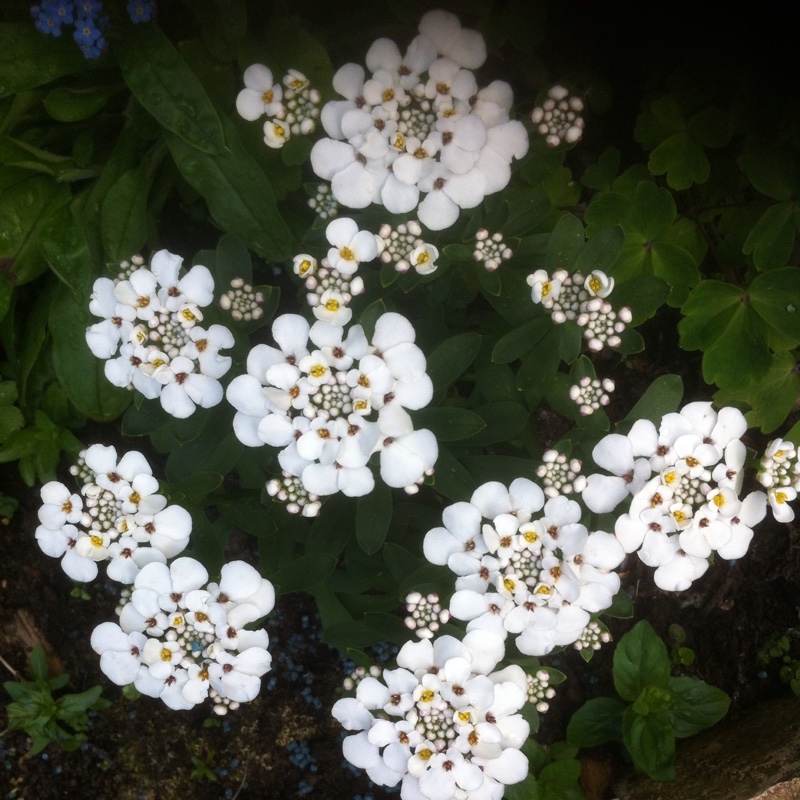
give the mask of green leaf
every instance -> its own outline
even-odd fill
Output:
[[[616,284],[613,293],[614,306],[618,308],[627,307],[631,309],[632,317],[631,327],[636,327],[653,316],[656,312],[667,299],[670,293],[670,286],[664,279],[645,274],[629,280]]]
[[[485,427],[477,433],[469,437],[463,444],[473,446],[477,445],[482,446],[510,441],[519,435],[530,419],[530,414],[525,407],[516,402],[506,401],[497,401],[474,408],[474,412],[483,420]]]
[[[731,134],[728,113],[715,106],[704,109],[690,119],[687,126],[689,132],[694,139],[706,147],[715,148],[724,147],[731,140]]]
[[[620,639],[614,654],[613,678],[616,690],[623,699],[633,702],[645,686],[664,688],[669,684],[671,666],[666,647],[647,621],[642,620]]]
[[[481,346],[481,336],[475,333],[468,332],[451,337],[440,344],[431,352],[427,359],[427,372],[433,383],[435,392],[441,391],[455,381],[473,362],[477,356]]]
[[[635,765],[655,781],[667,782],[675,780],[674,758],[675,752],[675,742],[668,711],[663,711],[641,716],[630,707],[624,712],[623,723],[623,742],[633,758]]]
[[[476,487],[476,483],[470,474],[449,449],[440,445],[434,476],[434,488],[447,498],[453,501],[468,500]]]
[[[456,243],[447,245],[442,249],[442,253],[450,260],[456,262],[473,262],[473,257],[474,249],[466,245]]]
[[[195,148],[178,136],[168,134],[166,139],[177,166],[189,184],[204,197],[214,221],[223,229],[241,240],[256,253],[272,261],[286,261],[290,259],[291,239],[290,232],[278,209],[272,187],[265,174],[244,148],[233,125],[225,119],[224,126],[226,151],[219,156],[209,155]]]
[[[764,433],[770,433],[783,424],[795,405],[800,394],[800,376],[797,372],[795,357],[792,353],[784,352],[771,356],[769,371],[761,378],[744,387],[742,392],[736,391],[735,395],[750,404],[754,413],[754,423],[759,426]]]
[[[33,679],[36,681],[47,681],[49,673],[45,651],[41,645],[36,645],[31,652],[29,656],[29,665]]]
[[[669,711],[670,721],[675,737],[682,738],[690,736],[719,722],[726,714],[731,700],[725,692],[702,681],[688,677],[672,677],[669,682],[669,688],[674,698],[673,708]]]
[[[586,243],[575,263],[575,269],[585,275],[595,270],[609,272],[615,264],[621,253],[625,244],[625,232],[620,224],[598,229]]]
[[[677,410],[683,395],[683,386],[681,376],[670,374],[657,377],[637,402],[625,418],[623,422],[632,424],[637,420],[646,419],[658,426],[663,416]]]
[[[680,310],[685,316],[678,326],[681,339],[681,347],[688,350],[702,349],[706,350],[721,338],[734,313],[745,296],[744,292],[740,287],[714,280],[706,280],[695,286]]]
[[[383,483],[376,483],[375,487],[372,492],[358,499],[356,509],[356,518],[355,523],[357,540],[364,552],[371,555],[382,548],[391,523],[393,506],[391,489]]]
[[[624,589],[620,589],[613,597],[611,606],[604,610],[603,614],[614,618],[625,619],[629,619],[633,617],[633,602],[629,594]]]
[[[302,165],[309,159],[313,143],[309,137],[305,136],[293,136],[284,146],[281,150],[281,157],[284,163],[288,166]]]
[[[209,154],[221,154],[225,151],[227,137],[223,131],[220,118],[199,80],[182,59],[169,39],[154,23],[127,28],[127,33],[114,44],[124,79],[138,101],[166,129],[192,147]]]
[[[549,315],[542,315],[528,321],[501,337],[492,350],[492,361],[499,364],[505,364],[514,361],[532,350],[553,327],[552,320]]]
[[[551,235],[546,256],[545,267],[550,274],[558,269],[564,269],[571,273],[585,242],[583,223],[571,214],[567,213],[560,218]]]
[[[567,728],[567,739],[571,744],[581,747],[593,747],[609,741],[622,741],[622,721],[625,704],[615,699],[608,697],[600,697],[588,701],[572,715]]]
[[[89,315],[87,303],[71,293],[63,292],[55,299],[50,313],[49,326],[53,336],[53,365],[57,376],[69,399],[81,412],[98,421],[110,421],[119,416],[131,403],[133,393],[111,385],[105,376],[103,362],[92,354],[85,341],[85,328],[97,321]]]
[[[42,225],[39,234],[39,246],[53,273],[74,292],[81,297],[86,296],[94,276],[87,246],[82,227],[69,206],[63,206],[51,215]]]
[[[695,183],[702,184],[706,182],[710,174],[710,163],[702,147],[685,132],[679,132],[662,141],[651,153],[648,162],[648,169],[655,175],[666,175],[668,185],[674,190],[686,190]]]
[[[742,248],[745,254],[752,254],[757,269],[767,270],[786,266],[794,246],[798,215],[794,201],[788,201],[769,207],[751,230]]]
[[[60,87],[48,93],[42,100],[43,105],[48,114],[54,119],[61,122],[70,123],[84,120],[97,114],[105,105],[113,94],[118,91],[119,87],[111,85],[103,87],[80,88]]]
[[[738,165],[756,190],[778,202],[786,201],[797,194],[798,187],[798,162],[796,154],[788,148],[779,144],[772,139],[763,139],[749,138],[745,143],[744,151],[737,160]]]
[[[757,276],[747,291],[752,307],[763,319],[766,323],[794,341],[800,344],[800,270],[794,266],[781,269],[774,269]]]
[[[638,184],[632,210],[631,222],[636,230],[648,241],[654,241],[666,232],[672,224],[676,213],[675,202],[670,192],[648,181],[643,181]]]
[[[428,428],[435,434],[438,441],[449,442],[462,440],[474,435],[486,427],[484,420],[477,414],[466,409],[451,407],[438,407],[411,412],[415,429]]]
[[[749,304],[742,302],[736,309],[721,338],[705,352],[702,365],[704,379],[709,383],[715,383],[722,388],[736,388],[767,373],[769,366],[768,331],[766,326]]]
[[[571,364],[577,359],[580,354],[582,344],[584,340],[583,336],[584,330],[573,321],[568,320],[564,323],[557,326],[554,330],[558,337],[558,345],[559,357],[567,364]]]
[[[614,147],[609,147],[599,157],[597,163],[587,167],[581,181],[586,186],[599,191],[604,190],[609,190],[616,175],[619,168],[620,158],[620,152],[618,148]]]
[[[327,554],[309,553],[296,559],[286,566],[269,575],[270,580],[279,587],[282,594],[297,591],[306,591],[315,585],[323,581],[332,573],[336,566],[336,558]]]
[[[650,253],[653,271],[655,275],[664,279],[670,284],[672,290],[668,300],[669,305],[677,307],[684,303],[692,287],[699,283],[701,278],[699,270],[691,254],[682,247],[663,241],[653,243]]]
[[[147,202],[150,184],[145,168],[141,166],[124,173],[109,190],[103,202],[100,221],[102,242],[106,252],[111,259],[118,262],[140,252],[147,236]]]
[[[19,23],[0,23],[0,39],[3,43],[0,53],[0,99],[46,84],[60,77],[97,68],[96,64],[85,59],[70,37],[66,36],[56,39],[40,34],[29,20]]]

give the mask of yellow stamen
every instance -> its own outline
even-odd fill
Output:
[[[342,259],[349,261],[355,261],[355,256],[350,248],[345,246],[345,247],[340,248],[339,253]]]
[[[598,277],[594,276],[589,281],[589,287],[591,291],[595,294],[599,292],[602,287],[602,283]]]
[[[315,378],[319,378],[323,376],[327,372],[327,368],[323,365],[318,364],[313,366],[310,370],[310,375]]]
[[[713,499],[714,504],[720,509],[726,502],[724,497],[722,493],[718,493],[720,494],[715,495]]]
[[[417,265],[426,264],[430,259],[429,255],[425,250],[417,257]]]
[[[101,536],[95,535],[90,536],[92,544],[96,547],[100,547],[103,546],[103,540]]]
[[[195,321],[197,318],[195,314],[189,309],[184,309],[181,313],[185,320],[190,321]]]
[[[427,689],[422,692],[420,698],[421,702],[425,703],[429,703],[433,701],[435,694],[432,690]]]
[[[505,589],[510,592],[514,590],[516,585],[515,581],[508,577],[503,578],[503,584]]]
[[[394,98],[395,94],[392,89],[386,89],[383,93],[382,98],[384,102],[389,102]]]
[[[160,655],[162,662],[170,662],[172,659],[172,651],[167,648],[163,648]]]
[[[534,532],[529,530],[523,534],[523,538],[529,543],[533,543],[539,539],[538,535]]]
[[[788,498],[786,493],[782,492],[776,492],[774,496],[777,503],[782,504],[786,502]]]
[[[685,521],[687,517],[685,513],[679,510],[673,511],[673,516],[677,523],[681,523]]]
[[[274,96],[272,89],[269,89],[262,93],[262,99],[265,105],[268,105],[273,102]]]
[[[424,761],[429,760],[433,754],[431,750],[427,748],[421,750],[417,755]]]

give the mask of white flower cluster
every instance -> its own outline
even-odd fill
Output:
[[[757,479],[768,490],[767,495],[774,518],[781,522],[788,522],[794,519],[794,511],[788,503],[796,499],[798,489],[800,489],[800,466],[795,445],[787,440],[777,439],[768,443],[764,456],[761,461]]]
[[[198,405],[207,409],[222,401],[223,391],[219,379],[230,370],[231,358],[220,355],[220,350],[232,347],[235,342],[231,333],[225,326],[215,324],[204,330],[199,324],[204,318],[200,309],[213,302],[214,280],[206,266],[195,265],[180,279],[179,274],[183,258],[162,249],[153,256],[150,269],[145,268],[141,257],[136,256],[131,260],[135,268],[127,279],[98,278],[94,284],[90,304],[91,313],[104,319],[86,329],[86,341],[93,355],[106,360],[104,373],[112,385],[139,390],[147,399],[159,398],[165,411],[175,417],[184,418],[191,416]]]
[[[586,485],[586,477],[581,474],[582,462],[576,458],[568,460],[566,455],[555,450],[551,449],[544,452],[542,456],[542,464],[537,467],[536,474],[543,484],[545,497],[551,498],[560,494],[565,495],[583,491]]]
[[[579,650],[586,650],[590,649],[595,651],[600,650],[603,644],[611,641],[611,634],[596,621],[591,621],[581,636],[573,645],[574,649]]]
[[[312,197],[308,201],[308,206],[316,211],[318,217],[323,220],[332,219],[338,215],[339,205],[332,193],[329,184],[321,183],[317,185],[316,190]]]
[[[346,64],[334,74],[333,87],[346,99],[329,102],[323,108],[321,120],[328,137],[317,141],[311,153],[311,164],[317,176],[330,181],[337,202],[351,208],[364,208],[373,203],[382,204],[390,213],[402,214],[417,210],[418,219],[431,230],[442,230],[454,224],[462,209],[478,207],[486,195],[502,190],[511,178],[510,162],[525,155],[529,143],[523,123],[509,119],[514,96],[509,85],[499,80],[480,90],[472,70],[482,65],[486,57],[485,41],[478,32],[463,28],[455,15],[438,9],[424,14],[417,35],[403,55],[394,42],[383,37],[372,44],[365,58],[370,77],[359,64]]]
[[[553,699],[556,693],[555,689],[550,686],[550,676],[547,670],[542,669],[537,672],[535,676],[528,674],[526,676],[528,686],[527,697],[528,701],[533,705],[539,713],[546,713],[549,709],[549,700]]]
[[[421,275],[426,275],[433,272],[438,268],[436,262],[439,255],[438,249],[433,245],[425,243],[421,237],[422,229],[416,219],[399,225],[394,229],[388,224],[383,224],[378,233],[380,256],[380,260],[385,264],[393,263],[398,272],[405,273],[413,266],[416,272]]]
[[[233,424],[237,437],[247,446],[267,445],[283,448],[277,458],[283,470],[301,479],[306,492],[320,496],[341,492],[348,496],[363,496],[374,489],[374,477],[367,463],[373,453],[380,453],[380,476],[386,484],[413,493],[426,474],[430,474],[439,452],[436,440],[430,430],[415,430],[407,410],[423,408],[431,400],[433,391],[424,355],[414,343],[415,333],[410,323],[398,313],[386,313],[377,320],[371,345],[359,324],[351,327],[345,336],[345,329],[320,319],[312,326],[299,315],[283,315],[273,322],[272,333],[278,348],[261,344],[252,349],[247,360],[247,374],[235,377],[228,388],[227,398],[237,410]]]
[[[503,236],[500,232],[490,235],[487,229],[482,228],[477,231],[475,238],[475,249],[473,253],[473,258],[476,262],[483,263],[486,270],[490,272],[494,271],[505,261],[510,260],[513,256],[513,251],[503,243]]]
[[[304,74],[291,68],[283,79],[283,86],[274,82],[271,70],[262,64],[254,64],[246,69],[243,77],[245,88],[239,92],[236,101],[237,112],[246,120],[255,121],[265,114],[269,119],[264,124],[264,141],[270,148],[279,149],[293,136],[311,134],[316,128],[316,121],[319,117],[321,96],[317,90],[310,88],[310,83]]]
[[[515,633],[517,648],[523,653],[536,656],[547,655],[554,647],[568,645],[580,638],[594,613],[609,607],[621,583],[615,571],[626,555],[614,535],[601,531],[589,532],[581,522],[582,510],[578,503],[558,495],[547,500],[538,485],[519,477],[508,488],[494,481],[477,488],[469,502],[459,502],[443,510],[443,526],[428,531],[423,544],[426,558],[434,564],[446,565],[458,576],[449,608],[453,617],[468,621],[467,631],[488,630],[504,636]]]
[[[260,691],[261,677],[272,668],[268,634],[265,629],[249,630],[245,626],[268,614],[274,606],[274,587],[255,569],[241,560],[229,563],[222,568],[220,582],[206,584],[209,576],[205,568],[193,558],[181,557],[170,564],[150,563],[137,576],[129,601],[121,609],[119,624],[108,622],[100,624],[92,633],[91,646],[100,656],[100,668],[109,679],[119,686],[134,685],[142,694],[160,698],[169,707],[176,710],[189,709],[210,698],[216,713],[222,715],[255,698]]]
[[[665,591],[680,591],[688,588],[708,569],[708,557],[714,552],[724,559],[737,559],[745,554],[753,535],[752,527],[765,517],[766,498],[763,492],[754,492],[740,500],[746,449],[740,438],[748,428],[743,413],[728,406],[717,413],[709,402],[693,402],[677,412],[664,415],[658,428],[648,420],[636,421],[627,435],[609,434],[596,445],[592,454],[594,462],[613,475],[590,474],[582,497],[588,508],[598,513],[610,512],[628,496],[632,495],[629,509],[616,520],[615,533],[627,553],[637,551],[643,563],[656,568],[654,582]]]
[[[166,498],[158,493],[159,485],[143,455],[135,451],[127,452],[119,461],[114,447],[95,444],[80,454],[79,463],[71,472],[82,482],[79,494],[72,493],[64,484],[54,481],[46,483],[41,490],[42,505],[38,512],[40,522],[35,535],[42,552],[52,557],[60,558],[63,571],[75,581],[88,582],[98,576],[98,562],[107,561],[107,577],[124,584],[132,584],[141,568],[153,561],[163,563],[185,550],[193,528],[190,514],[180,506],[168,506]]]
[[[449,621],[450,613],[441,607],[438,594],[432,593],[426,596],[416,591],[413,591],[406,596],[406,610],[408,614],[403,623],[420,638],[431,639],[438,632],[440,625]]]
[[[264,314],[262,306],[265,299],[264,293],[255,291],[251,285],[245,282],[241,277],[231,280],[231,288],[221,296],[219,302],[222,309],[230,312],[232,318],[237,322],[259,320]]]
[[[556,147],[563,142],[572,144],[577,142],[581,139],[584,127],[584,121],[580,115],[584,107],[583,102],[579,97],[571,96],[565,87],[556,84],[548,92],[548,96],[542,105],[534,108],[531,113],[531,118],[538,132],[546,138],[547,146]]]
[[[613,380],[607,378],[602,380],[588,376],[583,376],[578,383],[570,387],[569,396],[579,407],[581,415],[588,416],[610,403],[610,394],[615,390],[615,384]]]
[[[570,320],[585,328],[584,335],[590,350],[597,353],[606,345],[616,348],[621,343],[620,336],[632,319],[631,310],[625,306],[616,313],[605,299],[613,290],[615,280],[598,269],[585,276],[579,272],[571,275],[562,269],[556,270],[551,278],[545,270],[540,269],[528,276],[526,281],[532,290],[532,300],[551,312],[553,323],[560,324]]]
[[[332,707],[333,716],[349,731],[355,731],[342,742],[345,759],[366,771],[370,779],[379,785],[395,786],[402,781],[401,796],[404,800],[502,800],[505,786],[525,780],[529,764],[521,749],[531,729],[518,711],[527,700],[527,675],[517,665],[493,672],[505,651],[500,637],[479,630],[467,635],[462,643],[450,636],[404,644],[397,657],[398,669],[384,670],[380,680],[370,674],[359,681],[355,697],[341,699]]]
[[[267,482],[266,489],[269,496],[280,502],[285,503],[287,512],[291,514],[301,513],[305,517],[313,517],[318,516],[321,506],[318,496],[310,493],[305,489],[300,479],[283,470],[281,478],[274,478]]]

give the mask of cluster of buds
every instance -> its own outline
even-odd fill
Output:
[[[320,114],[319,105],[321,97],[318,91],[311,88],[307,77],[293,68],[283,77],[283,86],[274,82],[271,70],[262,64],[253,64],[245,70],[244,77],[245,88],[239,92],[236,102],[237,112],[246,120],[255,121],[265,114],[268,118],[264,125],[264,141],[270,148],[279,149],[293,136],[308,135],[314,131]]]
[[[761,461],[757,479],[767,490],[767,497],[775,519],[781,522],[788,522],[794,519],[794,511],[787,503],[796,499],[798,490],[800,490],[800,463],[795,445],[787,440],[777,439],[770,442]]]
[[[219,379],[229,371],[232,362],[230,357],[220,355],[220,350],[234,346],[234,340],[230,331],[222,325],[201,326],[203,315],[201,309],[213,302],[214,280],[206,266],[195,265],[181,278],[180,272],[183,259],[163,249],[154,255],[148,270],[141,259],[132,259],[133,272],[125,265],[121,272],[130,276],[124,279],[98,278],[94,284],[89,308],[92,314],[104,319],[86,329],[86,341],[93,354],[105,360],[104,373],[111,383],[122,388],[136,389],[148,399],[159,398],[164,411],[175,417],[185,418],[193,414],[197,405],[206,408],[215,406],[222,400],[223,392]]]
[[[620,335],[632,318],[631,309],[624,307],[615,312],[606,299],[614,289],[614,279],[599,270],[594,270],[587,277],[580,273],[569,274],[566,270],[558,269],[551,276],[544,270],[537,270],[526,278],[531,290],[532,300],[548,310],[554,323],[561,324],[569,320],[584,328],[584,338],[588,340],[588,348],[594,352],[599,352],[604,346],[617,347],[621,344]]]
[[[317,185],[314,193],[308,201],[308,206],[316,212],[318,217],[323,220],[327,220],[332,219],[338,215],[339,205],[331,190],[330,185],[326,183],[321,183]]]
[[[527,685],[527,699],[536,709],[540,713],[546,713],[549,709],[549,701],[555,697],[555,689],[550,686],[550,676],[546,669],[540,669],[535,676],[526,673]]]
[[[558,147],[563,141],[573,145],[581,139],[584,127],[584,121],[580,115],[584,107],[583,101],[579,97],[571,96],[565,87],[557,85],[549,89],[547,98],[542,105],[534,108],[531,113],[531,118],[538,132],[545,137],[547,145],[551,147]]]
[[[503,243],[503,235],[499,232],[490,235],[487,229],[481,227],[475,235],[475,249],[473,253],[473,259],[477,262],[482,263],[487,271],[493,272],[505,261],[510,260],[513,256],[513,251]]]
[[[230,312],[232,318],[237,322],[257,320],[264,316],[262,305],[265,299],[263,292],[255,291],[253,287],[238,277],[231,281],[231,289],[222,295],[219,302],[222,309]]]
[[[198,561],[183,556],[170,564],[152,563],[145,566],[136,578],[129,601],[121,607],[119,624],[106,621],[94,629],[91,646],[100,656],[100,668],[110,680],[121,686],[133,684],[142,694],[160,698],[171,709],[184,711],[210,698],[215,714],[222,715],[257,697],[261,686],[261,676],[270,670],[269,638],[265,629],[250,630],[244,627],[272,611],[275,599],[274,588],[255,568],[241,561],[230,562],[223,567],[219,583],[208,583],[208,573]]]
[[[578,383],[570,387],[569,396],[579,407],[582,416],[589,416],[602,407],[608,405],[610,401],[610,394],[615,390],[615,384],[613,380],[607,378],[602,380],[584,375]]]
[[[61,558],[62,569],[73,580],[84,582],[92,581],[98,574],[98,563],[107,561],[107,577],[124,584],[133,583],[141,568],[151,562],[164,562],[183,551],[189,542],[192,526],[191,515],[180,506],[167,506],[167,499],[158,493],[159,485],[143,455],[135,451],[128,452],[118,461],[115,448],[96,444],[80,453],[78,464],[69,470],[80,484],[80,494],[71,493],[65,484],[55,481],[47,482],[41,489],[42,505],[38,512],[40,524],[36,531],[37,542],[46,555]]]
[[[379,678],[383,670],[379,666],[373,665],[367,669],[360,666],[351,671],[343,681],[343,688],[347,691],[352,691],[356,689],[361,681],[366,677]]]
[[[438,594],[432,593],[425,596],[413,590],[406,598],[406,610],[409,615],[404,620],[404,624],[420,638],[431,639],[438,632],[440,625],[448,622],[450,618],[449,611],[441,607]]]
[[[307,491],[299,478],[284,470],[281,477],[271,479],[266,485],[266,490],[270,497],[279,502],[285,503],[287,512],[291,514],[301,513],[305,517],[315,517],[319,514],[321,503],[318,496]]]
[[[604,643],[609,643],[612,639],[611,634],[606,628],[596,621],[592,621],[585,628],[581,636],[573,645],[574,649],[579,651],[586,650],[599,651]]]
[[[419,275],[428,275],[437,269],[436,261],[440,252],[435,246],[425,243],[421,237],[422,229],[419,223],[415,219],[405,223],[401,223],[395,229],[388,224],[382,225],[378,233],[380,260],[385,264],[393,263],[396,270],[401,273],[407,272],[412,266]]]
[[[303,253],[295,256],[293,260],[293,272],[304,279],[304,286],[308,292],[307,301],[317,319],[326,321],[333,325],[345,325],[352,319],[352,311],[349,306],[353,296],[364,292],[363,280],[358,276],[343,275],[338,270],[331,268],[328,258],[323,258],[320,265],[312,255]]]
[[[550,448],[542,456],[542,464],[537,467],[536,476],[540,478],[545,496],[549,498],[554,497],[560,494],[565,495],[582,492],[586,485],[586,477],[580,474],[582,463],[578,458],[568,459],[566,455]]]

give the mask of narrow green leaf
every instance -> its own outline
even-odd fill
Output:
[[[492,351],[492,361],[498,364],[505,364],[514,361],[534,349],[544,336],[553,329],[552,320],[549,315],[542,315],[528,321],[501,337],[496,344]]]
[[[467,409],[451,407],[439,407],[419,410],[412,413],[416,429],[423,428],[429,428],[436,436],[437,440],[444,442],[460,441],[476,434],[485,428],[486,424],[479,415]]]
[[[280,590],[282,594],[291,592],[308,590],[322,581],[332,573],[336,566],[336,558],[330,555],[317,553],[309,553],[300,557],[281,569],[270,574],[269,578]],[[354,641],[350,644],[360,644]]]
[[[371,555],[382,548],[392,520],[392,493],[390,488],[382,483],[377,483],[372,492],[358,499],[356,509],[356,518],[355,523],[357,540],[364,552]]]
[[[474,479],[449,449],[440,444],[434,479],[434,488],[447,498],[453,501],[467,501],[476,487]]]
[[[787,263],[794,247],[796,224],[794,201],[787,201],[769,207],[751,230],[742,248],[744,254],[752,254],[755,265],[759,269],[766,270],[784,267]]]
[[[222,154],[226,149],[227,137],[223,130],[220,118],[199,80],[182,59],[169,39],[154,23],[130,27],[125,35],[114,44],[125,81],[138,101],[166,129],[189,145],[208,154]]]
[[[550,273],[558,269],[564,269],[571,273],[576,261],[584,245],[584,226],[573,214],[566,214],[559,219],[551,235],[546,257],[546,269]]]
[[[120,261],[140,252],[147,236],[147,200],[149,192],[149,180],[145,169],[141,166],[124,173],[109,190],[103,202],[100,221],[103,246],[109,257],[115,261]]]
[[[464,441],[465,445],[473,446],[477,445],[482,446],[510,441],[519,435],[531,417],[527,409],[519,403],[507,401],[498,401],[479,406],[472,410],[483,420],[485,427]]]
[[[48,93],[42,101],[44,108],[51,117],[57,121],[69,123],[80,121],[93,116],[103,108],[113,94],[118,90],[120,86],[109,86],[82,88],[60,87]]]
[[[204,197],[214,221],[224,230],[236,236],[255,252],[267,259],[279,262],[290,260],[291,234],[278,209],[272,187],[267,177],[244,148],[233,125],[225,119],[224,126],[226,150],[220,156],[209,155],[195,148],[178,136],[168,134],[166,138],[176,164],[188,183]]]
[[[473,362],[477,356],[481,346],[481,336],[475,333],[468,332],[451,337],[440,344],[431,352],[427,359],[427,372],[433,383],[435,391],[440,391],[454,382]]]

